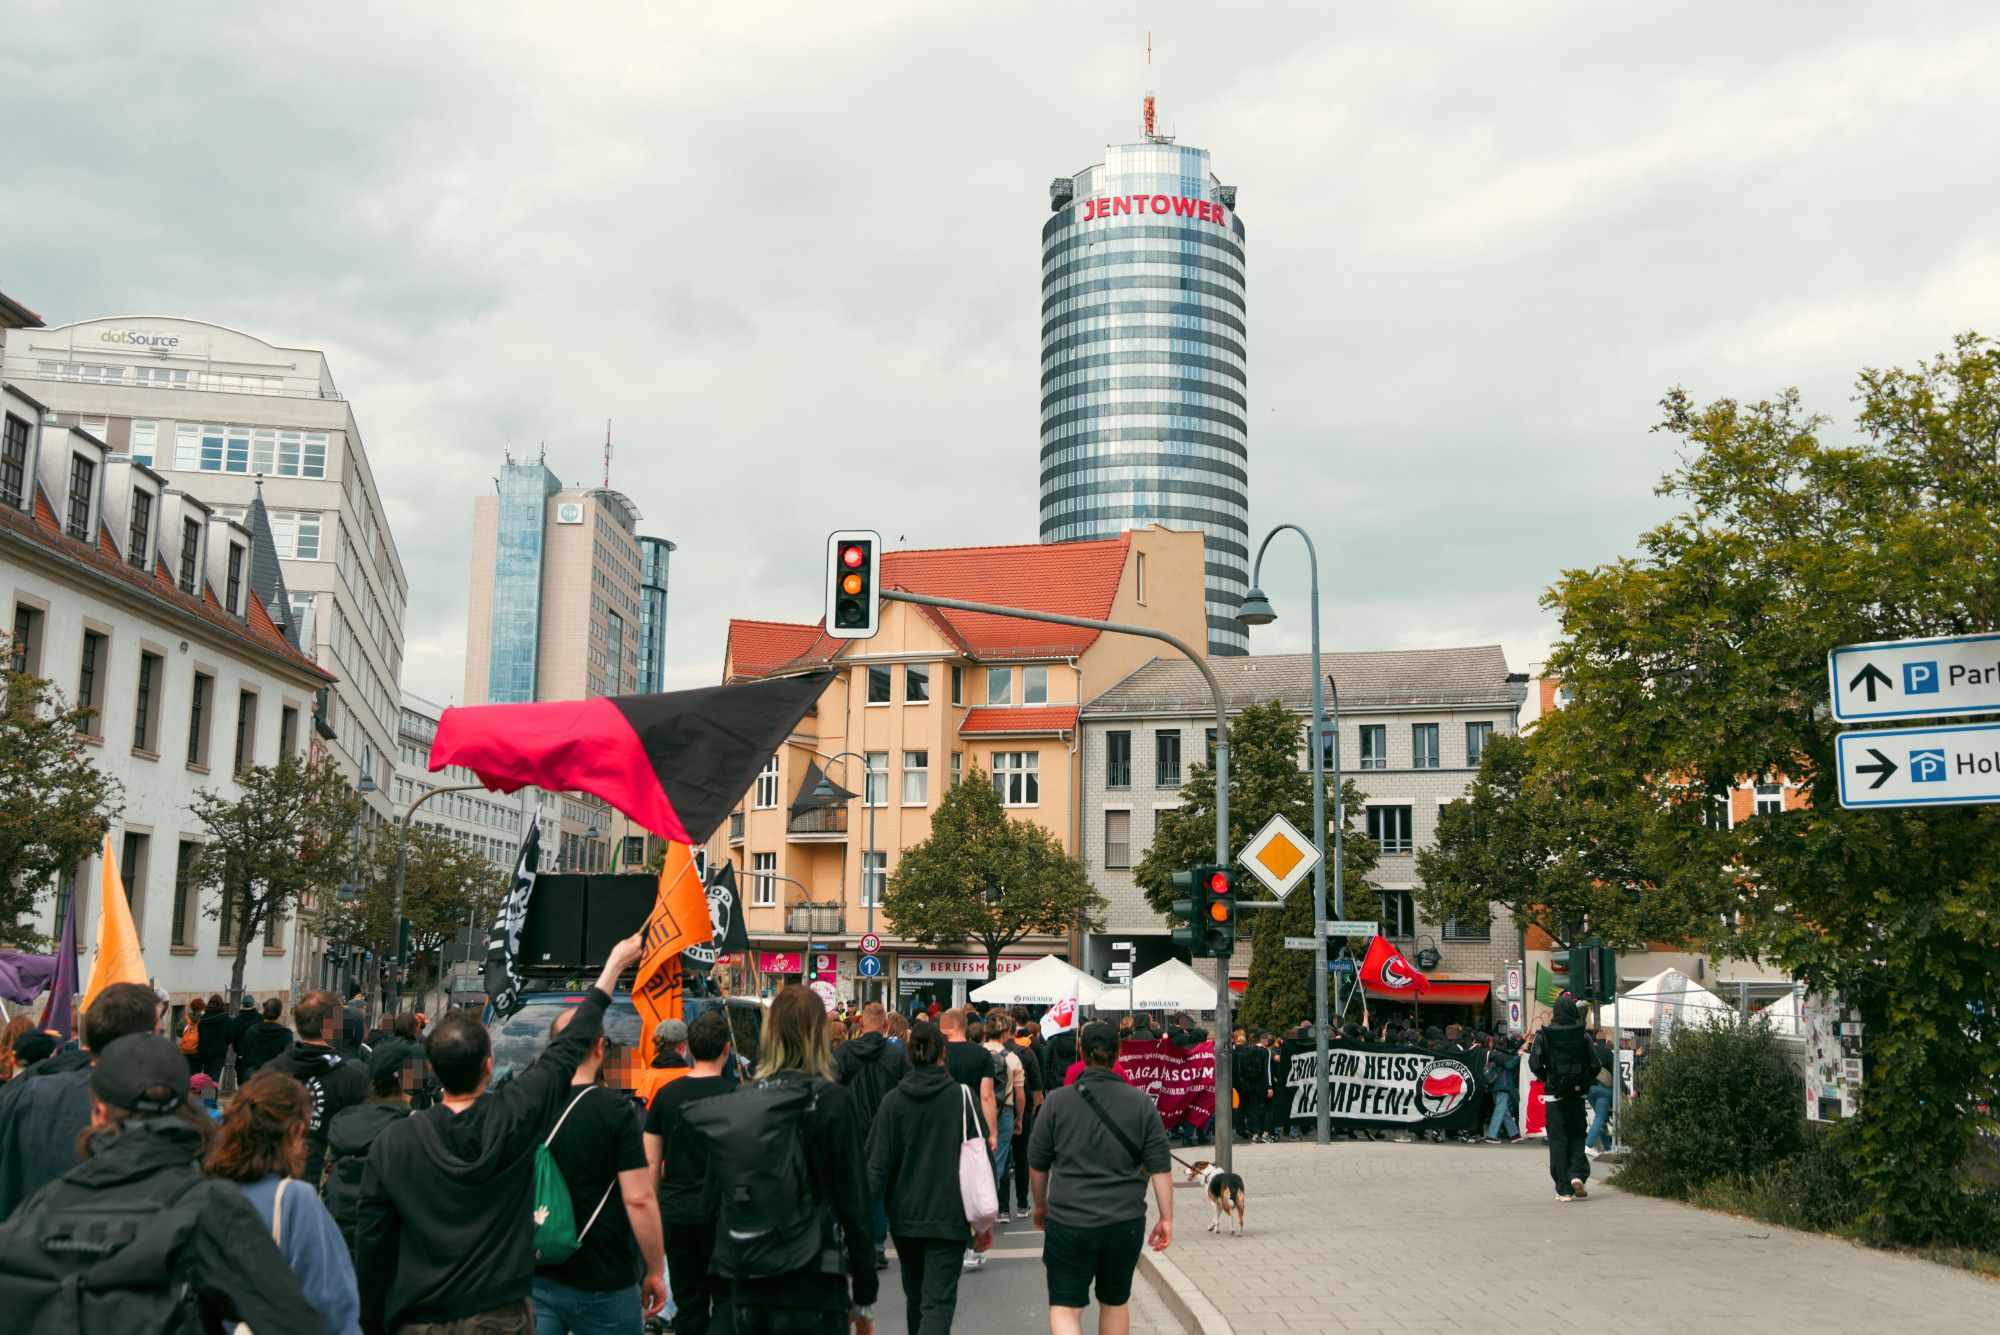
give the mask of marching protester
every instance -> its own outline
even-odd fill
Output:
[[[1016,1053],[1024,1072],[1025,1109],[1017,1117],[1011,1159],[1016,1212],[1026,1218],[1030,1210],[1031,1196],[1027,1151],[1033,1123],[1048,1090],[1046,1068],[1043,1062],[1045,1047],[1038,1024],[1033,1021],[1026,1006],[1016,1005],[1012,1012]],[[1003,1208],[1008,1194],[1008,1184],[1003,1178],[997,1184]]]
[[[1045,1231],[1044,1256],[1052,1335],[1081,1335],[1083,1312],[1094,1294],[1101,1309],[1098,1329],[1108,1335],[1121,1335],[1129,1329],[1128,1301],[1141,1246],[1146,1243],[1146,1188],[1150,1181],[1159,1219],[1149,1239],[1154,1250],[1164,1250],[1171,1243],[1173,1212],[1170,1149],[1153,1101],[1112,1074],[1118,1039],[1109,1025],[1095,1020],[1083,1027],[1078,1040],[1085,1067],[1075,1083],[1050,1094],[1030,1144],[1034,1223]]]
[[[1591,1121],[1585,1140],[1585,1150],[1588,1157],[1595,1158],[1609,1146],[1609,1125],[1613,1102],[1613,1084],[1617,1063],[1600,1027],[1589,1030],[1596,1067],[1591,1084],[1586,1093],[1591,1112]]]
[[[1585,1120],[1584,1097],[1594,1078],[1597,1057],[1580,1019],[1577,1003],[1566,991],[1556,998],[1553,1020],[1536,1034],[1530,1053],[1530,1068],[1543,1082],[1550,1171],[1559,1202],[1586,1198],[1590,1159],[1584,1154]]]
[[[656,1093],[645,1119],[643,1142],[651,1178],[658,1183],[667,1274],[670,1285],[676,1335],[706,1335],[727,1304],[727,1284],[711,1274],[715,1239],[713,1219],[705,1207],[706,1157],[700,1138],[682,1129],[684,1111],[695,1103],[731,1093],[736,1083],[722,1073],[730,1059],[731,1035],[727,1018],[719,1009],[700,1014],[686,1029],[686,1051],[692,1062],[687,1074]]]
[[[885,1095],[896,1087],[910,1071],[911,1060],[905,1048],[889,1044],[887,1033],[887,1012],[879,1002],[869,1002],[863,1007],[857,1021],[859,1033],[834,1051],[834,1079],[854,1093],[858,1118],[865,1137],[873,1125]],[[887,1264],[886,1249],[889,1220],[879,1193],[875,1193],[873,1240],[877,1268]]]
[[[990,1229],[972,1241],[957,1173],[960,1146],[976,1133],[971,1095],[945,1069],[945,1041],[940,1030],[926,1020],[911,1027],[909,1074],[884,1098],[866,1147],[870,1195],[886,1201],[890,1230],[895,1238],[906,1304],[906,1331],[911,1335],[945,1335],[953,1326],[963,1255],[970,1240],[982,1248],[992,1242]]]
[[[362,1182],[368,1154],[377,1138],[390,1127],[411,1115],[411,1091],[421,1083],[422,1052],[416,1045],[392,1043],[372,1052],[368,1065],[370,1088],[366,1103],[342,1109],[329,1120],[323,1199],[352,1256],[356,1251]]]
[[[77,1140],[83,1157],[56,1180],[36,1191],[0,1230],[0,1307],[12,1329],[28,1332],[77,1330],[78,1293],[88,1272],[93,1329],[136,1332],[186,1329],[190,1314],[215,1331],[225,1319],[246,1321],[254,1330],[312,1335],[324,1329],[320,1315],[303,1294],[265,1223],[232,1183],[203,1176],[199,1162],[217,1135],[212,1121],[187,1103],[187,1062],[176,1041],[150,1031],[158,1016],[151,988],[115,983],[98,995],[85,1018],[97,1016],[113,992],[129,989],[115,1004],[123,1011],[142,997],[146,1028],[103,1043],[86,1077],[90,1107],[87,1129]],[[199,1312],[189,1314],[183,1283]]]
[[[292,1030],[281,1022],[283,1001],[273,996],[265,1001],[255,1023],[236,1041],[237,1063],[239,1082],[245,1081],[293,1045],[294,1037]]]
[[[1518,1039],[1509,1036],[1498,1041],[1490,1051],[1485,1076],[1492,1101],[1492,1112],[1486,1128],[1485,1138],[1488,1143],[1499,1143],[1519,1138],[1521,1130],[1514,1112],[1519,1104],[1520,1084],[1518,1070],[1520,1046]]]
[[[633,1095],[644,1106],[649,1107],[665,1087],[689,1074],[690,1066],[686,1048],[689,1026],[679,1018],[662,1019],[655,1027],[653,1039],[654,1055],[648,1067],[635,1073]]]
[[[570,1193],[577,1248],[565,1258],[538,1265],[532,1282],[532,1297],[537,1335],[598,1335],[602,1332],[633,1331],[667,1304],[659,1205],[636,1111],[626,1094],[599,1085],[607,1043],[600,1031],[575,1070],[565,1104],[544,1141]],[[558,1014],[551,1027],[552,1041],[576,1019],[581,1007]]]
[[[213,1079],[219,1081],[230,1050],[233,1022],[223,998],[219,993],[209,997],[197,1026],[197,1070]]]
[[[280,1072],[265,1072],[239,1089],[222,1119],[219,1136],[206,1161],[209,1175],[235,1183],[245,1200],[256,1210],[310,1305],[318,1312],[328,1335],[360,1335],[358,1294],[350,1254],[335,1222],[309,1184],[295,1181],[302,1168],[312,1101],[304,1085]]]
[[[1247,1041],[1248,1036],[1243,1026],[1237,1026],[1232,1035],[1231,1068],[1231,1087],[1240,1117],[1242,1134],[1251,1144],[1269,1141],[1267,1119],[1270,1085],[1270,1058],[1266,1050]]]
[[[988,1140],[989,1150],[997,1150],[997,1136],[993,1133],[998,1121],[997,1085],[994,1079],[991,1055],[979,1044],[967,1040],[968,1012],[957,1008],[940,1012],[937,1022],[947,1042],[946,1064],[954,1079],[973,1093],[979,1107],[981,1135]]]
[[[364,1171],[359,1213],[357,1264],[363,1328],[367,1335],[386,1335],[407,1325],[466,1335],[528,1335],[536,1319],[531,1303],[534,1233],[524,1222],[532,1217],[535,1152],[557,1116],[573,1075],[592,1050],[618,979],[640,954],[641,936],[635,935],[615,944],[599,977],[576,1008],[574,1018],[533,1063],[496,1091],[487,1092],[492,1073],[492,1037],[476,1016],[460,1010],[441,1017],[425,1037],[425,1056],[443,1091],[438,1103],[389,1127],[373,1142]]]
[[[91,1092],[92,1062],[119,1038],[154,1033],[158,1016],[153,990],[134,983],[111,984],[99,993],[81,1019],[85,1050],[61,1053],[39,1062],[0,1089],[0,1219],[11,1215],[32,1192],[64,1175],[79,1160],[78,1137],[92,1123],[94,1102]],[[178,1091],[187,1090],[187,1064],[183,1054]]]
[[[1011,1174],[1011,1159],[1017,1130],[1026,1120],[1026,1069],[1012,1042],[1012,1020],[1005,1011],[996,1008],[985,1017],[983,1046],[996,1058],[994,1073],[999,1125],[995,1129],[996,1147],[992,1155],[996,1185],[1005,1186]],[[1000,1211],[998,1222],[1009,1224],[1008,1195],[1003,1191],[998,1197]]]
[[[246,1068],[243,1052],[243,1039],[262,1018],[254,997],[246,992],[240,998],[239,1009],[230,1017],[229,1036],[239,1086],[248,1080],[252,1070]]]
[[[301,1175],[308,1183],[319,1184],[325,1163],[328,1124],[339,1111],[365,1102],[370,1084],[363,1061],[346,1057],[332,1045],[332,1038],[339,1033],[344,1016],[336,993],[322,990],[307,993],[297,1004],[295,1014],[298,1030],[295,1043],[268,1062],[263,1069],[279,1070],[304,1084],[312,1095],[313,1111],[307,1135],[307,1155]]]

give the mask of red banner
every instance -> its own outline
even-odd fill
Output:
[[[1186,1122],[1198,1130],[1206,1128],[1214,1115],[1215,1058],[1213,1043],[1207,1041],[1185,1050],[1164,1039],[1144,1041],[1121,1040],[1118,1061],[1130,1083],[1153,1097],[1166,1130],[1173,1131]]]

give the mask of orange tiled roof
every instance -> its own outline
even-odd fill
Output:
[[[820,649],[820,642],[825,639],[818,624],[792,623],[731,619],[728,633],[728,654],[733,674],[742,677],[766,676],[788,666],[812,662],[820,652],[830,659],[832,652]],[[827,640],[836,647],[839,642]]]
[[[960,735],[1046,733],[1072,731],[1077,727],[1078,707],[1074,705],[1060,706],[1000,707],[976,707],[969,710],[959,729]]]

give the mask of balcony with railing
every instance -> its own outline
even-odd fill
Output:
[[[799,842],[839,842],[846,838],[848,827],[848,811],[845,805],[811,808],[790,817],[787,828],[788,840]]]
[[[745,840],[745,830],[746,814],[740,811],[729,814],[728,841],[731,846],[741,846]]]
[[[787,908],[786,931],[791,934],[819,936],[844,933],[844,905],[837,902],[822,903],[800,903]]]

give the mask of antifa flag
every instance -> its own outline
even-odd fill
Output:
[[[447,708],[441,717],[428,762],[433,772],[454,764],[470,768],[489,788],[509,794],[531,785],[554,791],[580,791],[600,798],[661,838],[684,845],[705,842],[832,679],[829,671],[807,675],[665,693],[543,703],[501,704]]]
[[[1437,1131],[1448,1133],[1481,1130],[1478,1118],[1481,1084],[1477,1055],[1400,1045],[1336,1042],[1329,1045],[1331,1125],[1337,1129]],[[1316,1122],[1317,1054],[1311,1041],[1290,1041],[1283,1045],[1279,1066],[1278,1117],[1302,1128]]]
[[[489,938],[484,969],[484,983],[493,1017],[504,1020],[521,1008],[520,991],[523,981],[516,968],[523,928],[540,861],[539,822],[531,819],[517,864],[499,906]]]

